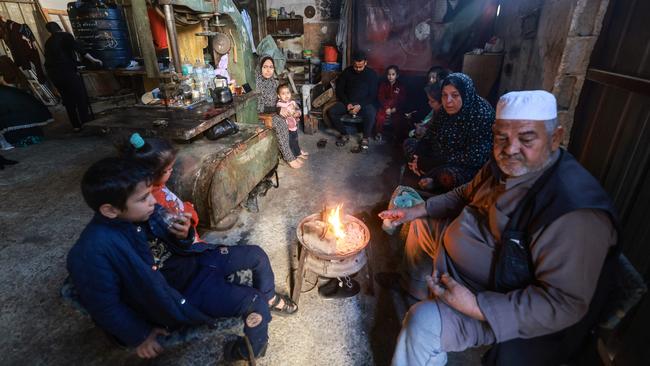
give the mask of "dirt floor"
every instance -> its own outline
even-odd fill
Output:
[[[79,186],[80,178],[87,167],[99,158],[113,154],[113,149],[106,136],[89,131],[73,135],[69,126],[60,119],[46,128],[46,140],[42,144],[1,152],[4,156],[21,162],[0,172],[0,292],[2,296],[0,322],[0,345],[1,363],[8,365],[110,365],[122,364],[203,365],[223,364],[221,358],[224,336],[214,335],[188,345],[169,349],[154,362],[146,362],[112,344],[91,321],[63,303],[58,292],[66,275],[65,262],[66,254],[93,213],[82,202]],[[331,135],[321,132],[313,136],[301,135],[301,145],[312,154],[302,169],[294,170],[281,164],[279,170],[280,187],[269,191],[259,202],[260,213],[242,211],[238,224],[230,231],[206,234],[210,239],[230,244],[258,244],[269,254],[276,277],[277,290],[288,294],[291,269],[297,267],[295,226],[304,216],[319,211],[325,202],[343,203],[345,211],[365,219],[371,230],[371,257],[369,262],[374,272],[393,269],[399,255],[397,240],[382,233],[376,213],[383,208],[398,181],[401,162],[398,151],[389,144],[371,146],[368,154],[352,154],[349,146],[337,149]],[[342,300],[327,300],[320,297],[315,289],[309,291],[316,279],[309,275],[303,287],[299,313],[290,317],[275,317],[270,324],[270,342],[266,356],[258,360],[259,365],[301,366],[306,365],[389,365],[402,317],[408,307],[397,293],[376,286],[374,295],[368,294],[368,271],[364,269],[354,277],[362,283],[362,292],[357,296]],[[480,352],[473,351],[449,355],[449,365],[479,365]],[[318,149],[315,142],[324,137],[330,140],[325,148]]]

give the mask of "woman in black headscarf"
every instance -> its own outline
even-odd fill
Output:
[[[277,115],[277,90],[279,83],[274,74],[275,68],[273,58],[269,56],[264,56],[260,62],[260,68],[256,74],[256,90],[259,94],[258,103],[258,113],[274,113],[272,123],[277,137],[280,152],[284,160],[293,168],[300,168],[303,163],[292,152],[289,143],[289,133],[288,126],[283,117],[283,113],[290,113],[282,109]]]
[[[448,190],[468,182],[489,158],[492,150],[492,126],[495,120],[495,111],[486,100],[477,95],[473,82],[468,76],[462,73],[452,73],[442,81],[442,102],[443,108],[436,116],[429,126],[409,164],[409,168],[421,178],[418,183],[421,188],[429,190]]]

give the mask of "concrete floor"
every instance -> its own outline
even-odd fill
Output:
[[[114,152],[107,137],[87,131],[73,135],[67,123],[59,120],[46,128],[46,141],[38,145],[1,152],[6,157],[21,162],[0,172],[0,292],[2,296],[0,322],[0,345],[1,363],[9,365],[106,365],[124,364],[201,365],[221,364],[223,337],[214,336],[189,345],[168,350],[153,362],[144,361],[116,347],[89,321],[64,304],[57,293],[66,275],[65,262],[67,252],[93,213],[83,203],[79,190],[79,181],[84,171],[93,162]],[[210,238],[231,244],[247,243],[260,245],[269,254],[276,277],[277,291],[288,293],[290,268],[295,268],[296,225],[302,217],[320,210],[324,203],[344,203],[345,212],[365,216],[371,230],[372,254],[370,260],[374,273],[394,268],[397,252],[396,238],[389,239],[380,229],[376,213],[383,208],[398,180],[400,163],[399,153],[389,145],[372,145],[368,154],[349,153],[350,147],[337,148],[331,135],[321,132],[313,136],[301,135],[301,146],[312,154],[302,169],[293,170],[281,164],[279,169],[280,187],[269,191],[266,197],[260,199],[260,212],[256,214],[243,211],[237,225],[229,231],[209,234]],[[368,286],[367,271],[363,269],[356,277],[362,284],[362,294],[343,300],[325,300],[314,290],[301,294],[299,313],[290,317],[275,317],[270,325],[270,343],[266,356],[258,361],[259,365],[301,366],[306,365],[388,365],[402,317],[407,307],[398,295],[375,286],[374,296],[364,293]],[[479,352],[472,351],[449,355],[449,365],[479,365]],[[325,149],[318,149],[315,141],[325,136],[329,141]],[[313,287],[306,283],[303,290]]]

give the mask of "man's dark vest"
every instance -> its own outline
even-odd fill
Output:
[[[534,233],[563,215],[579,209],[599,209],[608,213],[614,225],[617,226],[617,216],[608,196],[595,178],[575,160],[571,154],[560,148],[560,155],[555,163],[542,174],[516,208],[501,236],[501,241],[497,248],[497,260],[494,267],[493,276],[493,290],[504,293],[517,289],[524,288],[535,281],[533,264],[530,249],[531,238]],[[492,167],[495,177],[501,174],[496,163],[492,161]]]

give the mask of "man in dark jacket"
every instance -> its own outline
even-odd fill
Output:
[[[96,213],[68,254],[68,271],[82,303],[97,324],[127,346],[136,348],[136,353],[143,358],[152,358],[164,351],[157,340],[158,336],[178,327],[213,323],[214,318],[240,316],[244,321],[244,332],[249,339],[255,356],[262,354],[268,341],[268,324],[271,319],[269,309],[291,314],[298,309],[289,299],[275,293],[273,273],[268,258],[261,248],[251,245],[225,247],[194,241],[195,235],[187,213],[167,221],[163,219],[163,207],[157,204],[151,193],[150,177],[145,167],[132,161],[107,157],[89,168],[82,179],[82,190],[85,201]],[[250,269],[253,273],[253,288],[227,282],[229,275],[243,269]],[[226,358],[233,360],[246,358],[248,353],[244,339],[232,343]]]
[[[336,142],[337,146],[344,146],[349,140],[349,136],[341,119],[344,115],[348,114],[361,117],[363,124],[363,138],[361,141],[361,148],[367,148],[374,124],[377,111],[375,104],[377,96],[378,81],[378,77],[376,72],[367,66],[366,56],[362,52],[358,52],[353,55],[353,65],[346,68],[336,81],[336,94],[338,101],[335,105],[330,108],[328,112],[334,126],[341,134],[338,141]]]
[[[44,53],[45,59],[45,67],[48,75],[60,93],[70,121],[75,132],[79,132],[83,123],[90,121],[88,102],[84,84],[81,77],[77,71],[77,54],[92,62],[101,66],[103,62],[86,52],[70,33],[64,32],[58,24],[54,22],[50,22],[46,24],[46,28],[51,34],[50,38],[46,41]]]

